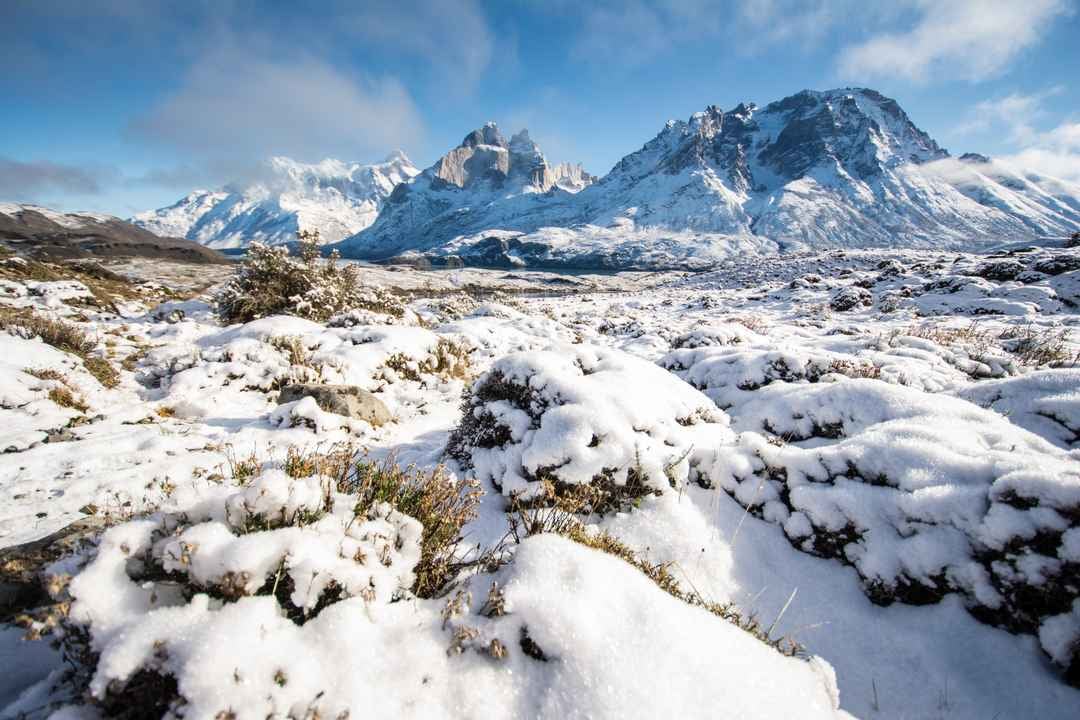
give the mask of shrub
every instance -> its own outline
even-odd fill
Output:
[[[321,262],[319,256],[318,232],[302,230],[298,234],[300,249],[299,258],[290,257],[288,249],[280,246],[273,247],[253,242],[245,260],[217,296],[217,312],[222,321],[228,323],[245,322],[275,314],[293,315],[317,321],[325,321],[337,313],[363,305],[365,298],[356,265],[339,266],[336,252]]]
[[[680,485],[691,472],[695,444],[713,442],[729,433],[725,418],[706,396],[653,364],[618,351],[587,346],[510,355],[501,359],[464,394],[461,421],[448,438],[447,453],[465,467],[473,467],[481,480],[489,480],[514,504],[575,504],[588,514],[631,508],[643,498]]]

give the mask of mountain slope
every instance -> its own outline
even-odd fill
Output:
[[[195,263],[228,262],[224,256],[197,243],[176,237],[161,237],[114,216],[92,213],[63,213],[39,206],[0,203],[0,243],[19,251],[35,256],[51,258],[67,258],[132,256],[170,259]]]
[[[372,226],[339,245],[344,255],[379,259],[406,252],[456,254],[480,263],[628,267],[674,267],[711,265],[733,252],[767,252],[804,247],[963,246],[1068,233],[1080,226],[1080,187],[1035,174],[1019,172],[978,157],[956,160],[913,124],[896,102],[870,89],[850,89],[805,91],[763,107],[743,103],[726,113],[712,106],[684,121],[672,121],[641,149],[623,158],[607,176],[574,194],[561,192],[529,169],[540,151],[529,141],[531,155],[513,150],[517,136],[507,144],[492,124],[476,131],[436,164],[396,190]],[[468,171],[456,176],[448,169],[460,166]]]
[[[398,150],[380,164],[364,165],[328,159],[316,164],[302,164],[285,157],[273,157],[267,164],[266,180],[240,188],[231,188],[220,191],[196,190],[172,206],[136,215],[132,222],[153,232],[184,237],[215,248],[239,248],[255,241],[275,244],[294,240],[298,229],[318,229],[324,242],[334,242],[364,229],[374,221],[383,202],[397,185],[419,172],[404,154]]]

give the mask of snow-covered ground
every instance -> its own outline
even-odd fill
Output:
[[[1080,638],[1080,394],[1080,254],[1040,248],[996,257],[915,251],[865,251],[733,260],[713,272],[588,277],[487,271],[370,270],[366,281],[413,293],[404,319],[368,313],[324,325],[283,316],[222,328],[205,297],[153,307],[125,303],[118,314],[71,306],[71,286],[0,282],[0,303],[68,318],[99,340],[97,351],[121,369],[118,387],[104,389],[75,355],[0,331],[0,549],[39,538],[89,514],[127,519],[150,507],[169,514],[116,526],[71,586],[72,616],[88,622],[101,661],[90,690],[101,695],[144,666],[176,677],[185,717],[328,716],[658,717],[1076,718],[1080,693],[1064,681]],[[290,448],[325,450],[346,442],[373,455],[478,478],[485,492],[467,542],[491,548],[508,533],[507,503],[602,478],[636,495],[582,520],[668,568],[684,591],[755,617],[772,639],[791,638],[806,650],[789,658],[733,624],[665,593],[630,563],[555,535],[536,535],[511,548],[512,562],[471,578],[466,599],[403,596],[417,552],[415,520],[386,512],[355,527],[342,512],[353,500],[343,494],[316,524],[246,535],[237,530],[249,516],[302,509],[323,491],[316,480],[288,479],[277,468]],[[244,574],[252,588],[286,570],[296,607],[315,608],[329,579],[343,595],[302,625],[285,618],[271,594],[225,602],[138,584],[127,576],[128,557],[140,555],[206,585]],[[3,718],[44,708],[60,667],[56,655],[6,629],[0,636],[0,685]],[[296,380],[356,385],[377,395],[395,418],[378,429],[301,402],[278,406],[277,389]],[[268,466],[255,482],[239,483],[234,466],[253,453]],[[63,385],[84,401],[86,410],[58,406],[49,393]],[[506,612],[492,613],[486,599],[493,580],[502,591]],[[383,560],[359,574],[344,552]],[[444,362],[450,346],[467,353],[468,367]]]

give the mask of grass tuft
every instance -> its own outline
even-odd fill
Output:
[[[463,565],[457,551],[463,539],[462,528],[475,517],[483,491],[475,479],[456,480],[441,465],[426,473],[412,466],[401,468],[392,456],[381,462],[362,460],[355,465],[352,472],[339,483],[339,491],[358,495],[354,514],[363,517],[377,504],[387,502],[399,511],[420,521],[423,526],[420,562],[415,569],[416,579],[412,591],[420,597],[436,597],[452,582]]]

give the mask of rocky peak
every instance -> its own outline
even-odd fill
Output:
[[[704,112],[698,112],[693,114],[690,119],[688,124],[690,131],[695,133],[704,138],[712,138],[723,130],[724,113],[715,105],[708,105]]]
[[[470,189],[485,188],[492,190],[520,192],[545,192],[556,184],[556,178],[539,148],[525,129],[518,132],[507,142],[494,123],[490,122],[469,133],[460,145],[443,156],[428,172],[434,179],[435,187],[445,188],[451,186]]]
[[[495,122],[488,121],[484,126],[469,133],[463,140],[459,147],[466,148],[474,148],[481,145],[493,146],[504,148],[508,147],[507,142],[500,132]]]

